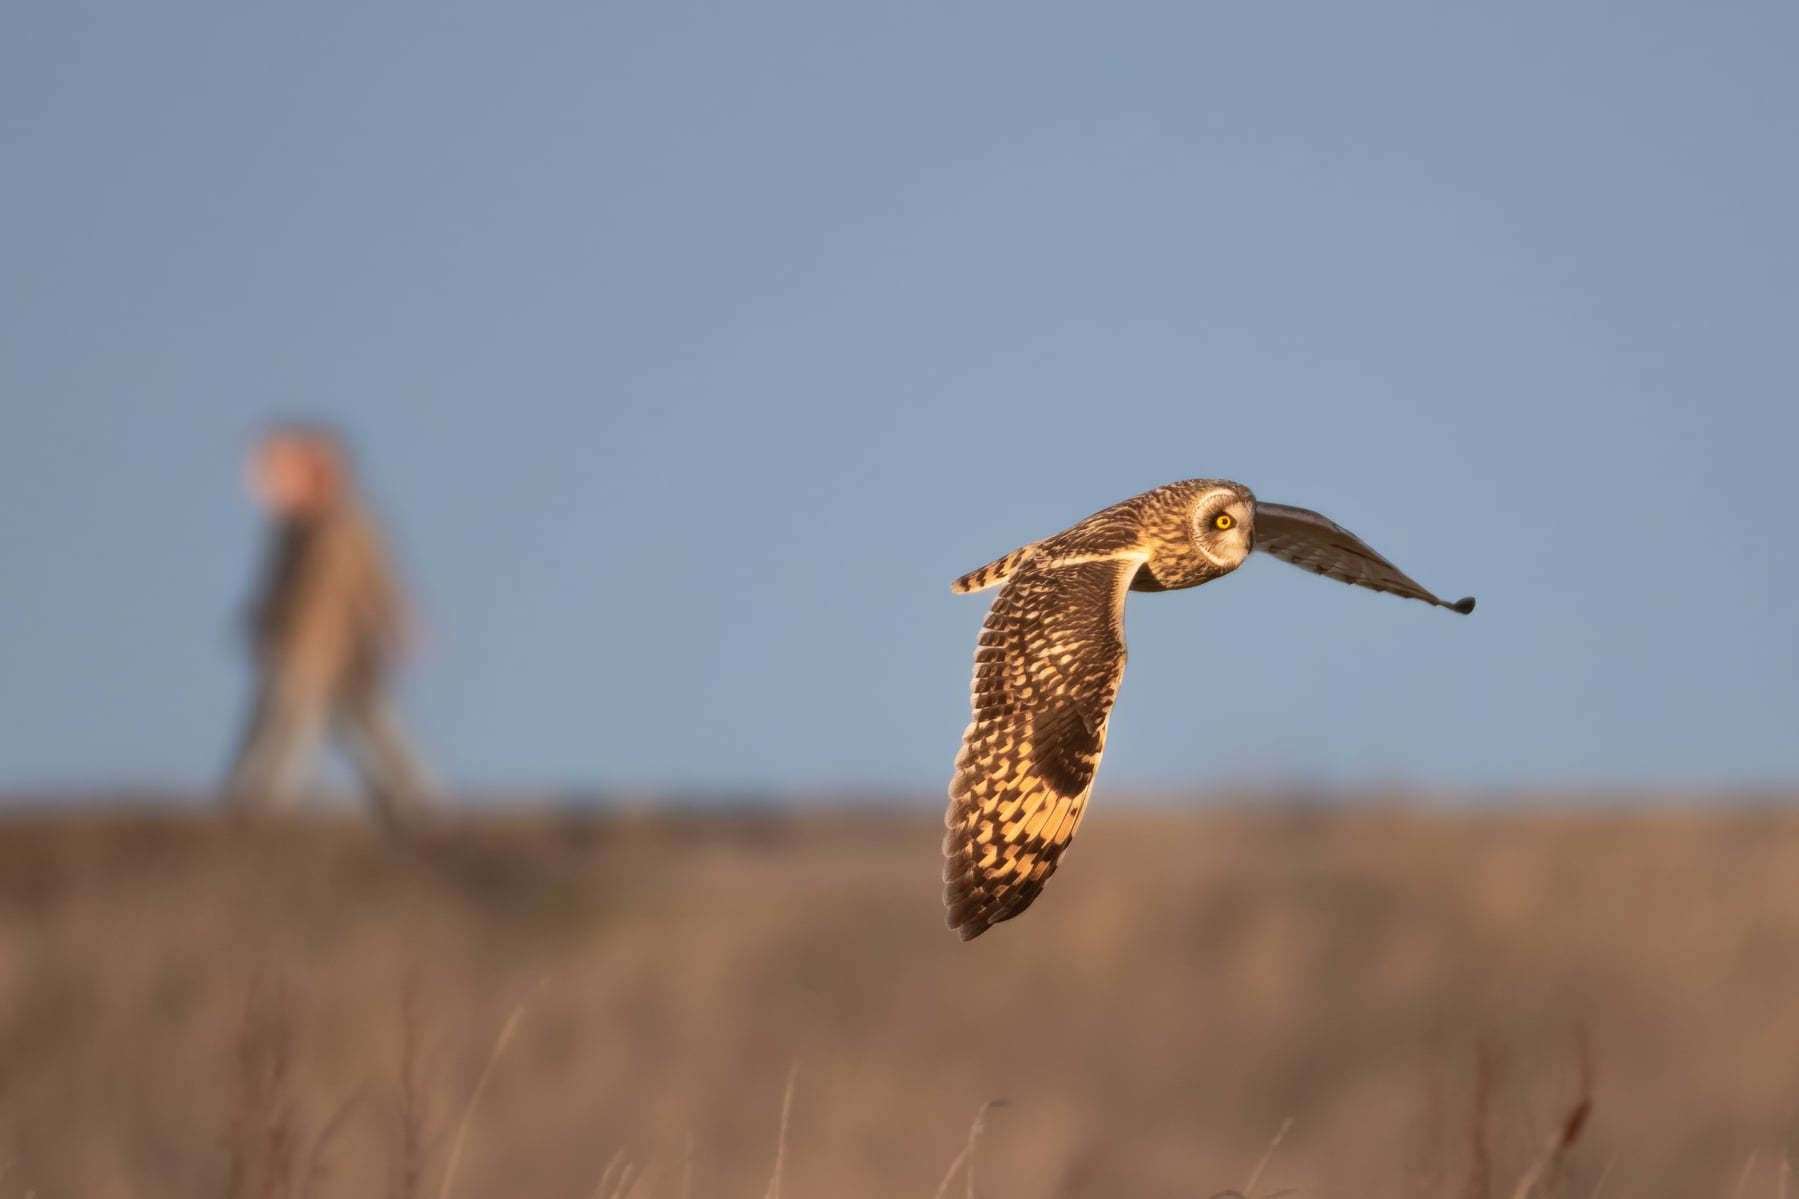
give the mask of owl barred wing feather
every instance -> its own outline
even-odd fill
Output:
[[[1476,600],[1471,596],[1452,602],[1445,601],[1417,583],[1356,536],[1315,511],[1291,506],[1256,502],[1254,522],[1254,548],[1309,571],[1350,584],[1418,600],[1466,614],[1473,611]]]
[[[983,626],[976,655],[972,692],[973,721],[966,729],[951,785],[944,843],[947,922],[966,941],[1025,910],[1042,889],[1078,827],[1105,744],[1107,723],[1124,671],[1123,601],[1144,557],[1139,552],[1055,562],[1034,558],[1018,566],[997,596]]]

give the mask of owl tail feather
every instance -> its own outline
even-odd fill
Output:
[[[981,591],[1004,582],[1036,547],[1036,542],[1009,552],[994,561],[960,577],[951,584],[953,594],[966,594]]]

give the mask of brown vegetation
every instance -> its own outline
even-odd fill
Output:
[[[352,821],[316,820],[243,831],[192,816],[14,816],[0,826],[0,1197],[611,1196],[985,1196],[1355,1196],[1776,1196],[1799,1098],[1799,819],[1780,813],[1143,812],[1112,804],[1090,823],[1062,875],[1025,917],[967,945],[940,924],[934,805],[920,800],[917,816],[509,818],[470,822],[403,854]]]

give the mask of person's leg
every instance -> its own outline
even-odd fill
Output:
[[[325,719],[317,704],[310,704],[277,688],[264,687],[259,694],[226,784],[226,803],[231,810],[248,814],[278,810],[291,806],[297,798],[304,765],[318,743]]]
[[[390,830],[397,831],[416,824],[432,806],[433,787],[420,762],[401,733],[386,700],[371,691],[354,696],[345,703],[341,715],[349,748],[379,818]]]

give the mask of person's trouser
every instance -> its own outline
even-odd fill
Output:
[[[430,806],[432,786],[395,723],[386,701],[373,690],[357,691],[333,700],[264,687],[259,694],[226,784],[227,803],[235,810],[255,814],[288,809],[301,795],[311,763],[327,730],[338,731],[381,820],[395,830],[411,822]]]

